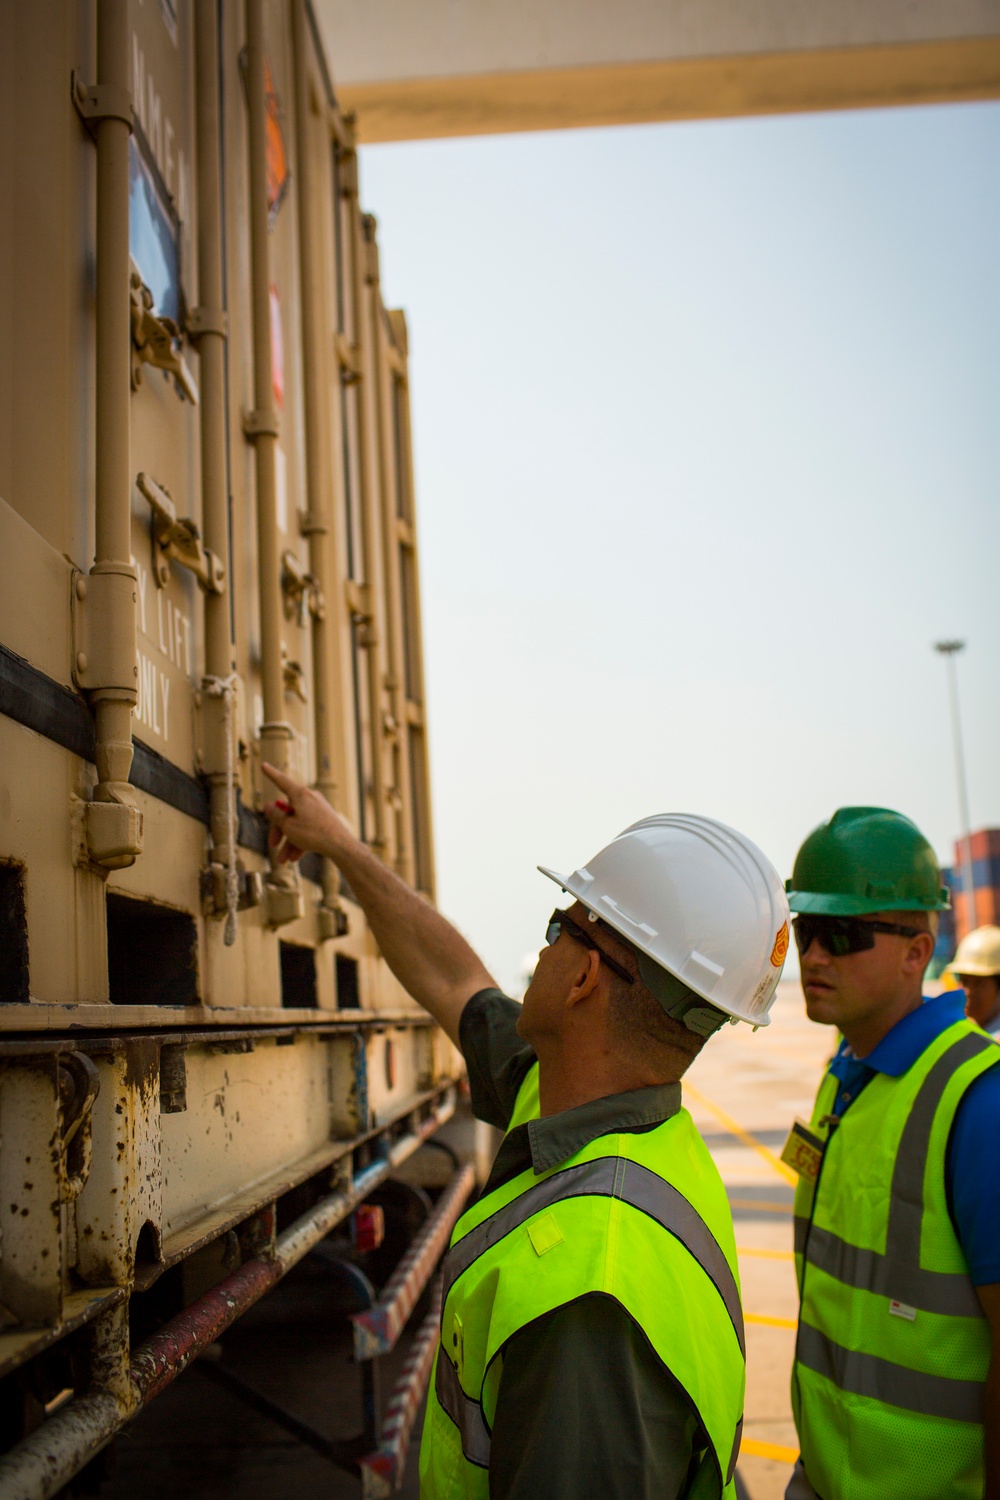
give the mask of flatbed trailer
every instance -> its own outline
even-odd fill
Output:
[[[14,1],[0,10],[4,210],[0,220],[0,1122],[0,1497],[54,1495],[142,1407],[291,1267],[355,1211],[455,1110],[461,1058],[389,973],[352,895],[330,862],[311,855],[294,871],[268,857],[263,759],[322,789],[385,862],[432,902],[434,886],[405,319],[381,300],[375,221],[361,210],[352,120],[340,112],[307,0],[84,0],[72,7]],[[472,1179],[458,1166],[379,1316],[394,1338],[425,1287]],[[372,1464],[350,1459],[370,1494],[391,1488],[428,1361],[425,1348],[390,1408],[388,1434],[371,1415]]]

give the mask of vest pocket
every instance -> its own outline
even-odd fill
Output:
[[[527,1233],[533,1248],[539,1257],[564,1241],[564,1236],[553,1213],[546,1211],[527,1225]]]

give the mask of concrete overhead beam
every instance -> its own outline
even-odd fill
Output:
[[[360,140],[372,142],[661,121],[1000,98],[1000,0],[698,0],[369,0],[315,0],[318,18],[335,70],[341,106],[357,111]]]

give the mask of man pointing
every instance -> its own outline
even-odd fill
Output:
[[[443,1321],[420,1453],[423,1500],[712,1500],[731,1495],[742,1420],[745,1352],[732,1219],[717,1170],[681,1101],[680,1078],[709,1036],[728,1020],[766,1025],[788,942],[788,909],[777,873],[753,843],[711,819],[664,813],[636,823],[570,876],[543,871],[575,899],[567,910],[554,910],[523,1008],[503,995],[462,935],[379,861],[318,794],[265,767],[286,798],[266,808],[278,861],[316,850],[341,868],[392,971],[461,1049],[466,1059],[475,1114],[506,1132],[484,1192],[458,1222],[444,1264]]]

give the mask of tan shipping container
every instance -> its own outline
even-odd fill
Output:
[[[58,1412],[0,1462],[0,1493],[52,1494],[164,1379],[136,1375],[143,1352],[129,1349],[127,1307],[171,1266],[191,1261],[190,1295],[225,1276],[293,1263],[453,1111],[459,1056],[391,976],[338,872],[313,855],[294,873],[267,860],[262,758],[321,788],[391,868],[435,899],[404,315],[383,305],[374,220],[361,210],[352,123],[339,112],[306,0],[89,0],[59,6],[16,0],[0,8],[0,97],[4,114],[0,232],[0,1301],[0,1394],[59,1341],[89,1327],[89,1386],[106,1404],[79,1438],[82,1389]],[[282,1241],[281,1204],[293,1189],[307,1210],[294,1245]]]

